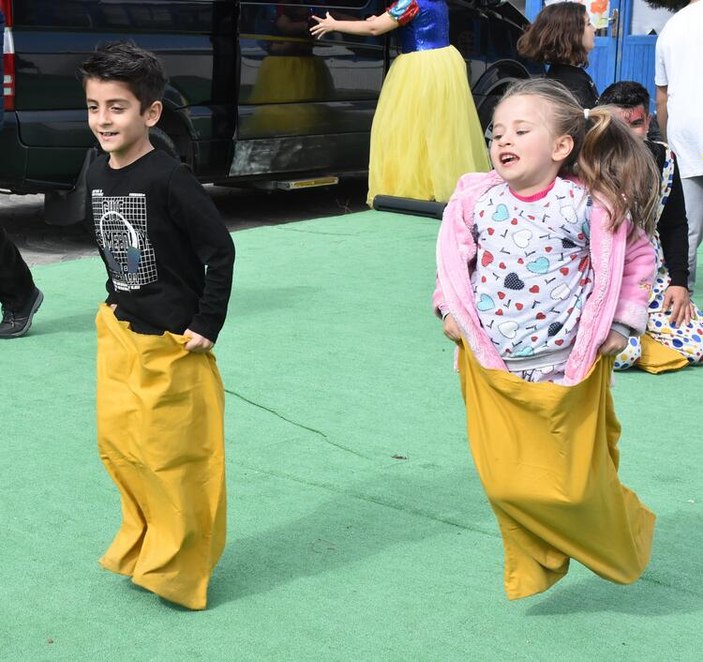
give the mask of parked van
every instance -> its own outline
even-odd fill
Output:
[[[0,133],[0,190],[18,193],[45,193],[47,222],[58,224],[78,223],[84,214],[81,172],[96,144],[88,126],[83,92],[75,72],[99,42],[128,38],[159,55],[169,77],[162,117],[153,135],[154,143],[177,154],[203,182],[288,188],[332,183],[341,177],[363,173],[367,170],[370,126],[384,76],[398,49],[394,34],[370,38],[336,33],[314,41],[309,34],[310,15],[331,12],[358,19],[383,12],[387,3],[381,0],[288,1],[279,3],[245,0],[0,0],[6,21],[3,52],[5,125]],[[480,118],[486,127],[497,99],[512,80],[529,76],[529,66],[517,56],[515,44],[527,22],[522,14],[504,0],[449,0],[452,42],[465,57]]]

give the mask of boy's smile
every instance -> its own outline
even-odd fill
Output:
[[[142,113],[140,109],[140,103],[127,84],[120,81],[105,81],[94,78],[87,78],[85,84],[89,126],[98,140],[102,149],[110,155],[109,163],[112,168],[120,168],[130,164],[153,149],[148,137],[148,129],[157,123],[161,113],[161,102],[155,102]]]

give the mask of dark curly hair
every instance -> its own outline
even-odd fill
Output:
[[[588,62],[588,53],[583,44],[583,37],[586,26],[590,20],[585,5],[575,2],[560,2],[543,8],[517,42],[517,48],[520,55],[539,63],[552,64],[568,64],[576,66],[586,66]]]
[[[648,91],[641,83],[634,81],[618,81],[607,87],[601,94],[598,101],[598,105],[612,105],[624,108],[635,108],[641,106],[647,111],[650,103],[650,96]]]
[[[141,48],[131,41],[117,41],[104,43],[98,46],[95,51],[83,64],[79,70],[78,74],[84,85],[87,79],[93,78],[103,81],[119,81],[125,83],[140,102],[140,109],[142,113],[153,103],[162,99],[167,80],[161,63],[152,53]]]

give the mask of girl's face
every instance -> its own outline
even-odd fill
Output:
[[[490,150],[491,160],[496,171],[509,185],[513,191],[523,196],[529,196],[544,190],[554,181],[563,163],[573,148],[573,141],[570,136],[553,136],[550,103],[541,98],[533,95],[514,95],[499,103],[495,111],[493,121],[493,135]]]
[[[591,22],[590,17],[586,12],[585,21],[586,22],[583,34],[582,41],[584,49],[589,53],[593,50],[595,43],[595,36],[596,30],[595,26]]]

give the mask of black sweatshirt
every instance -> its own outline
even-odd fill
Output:
[[[688,265],[688,224],[679,169],[675,159],[674,157],[674,170],[671,190],[658,222],[657,228],[662,247],[665,263],[671,279],[671,285],[687,287],[689,270]],[[667,149],[663,144],[647,140],[645,143],[652,153],[661,172],[665,163]]]
[[[97,244],[108,273],[106,303],[116,305],[116,318],[129,322],[134,332],[158,335],[166,330],[180,335],[188,328],[214,342],[224,324],[231,287],[234,258],[233,242],[211,199],[186,166],[160,150],[153,150],[130,165],[119,169],[109,168],[107,155],[100,156],[91,166],[86,176]]]

